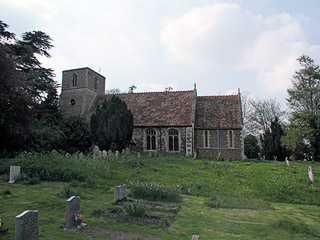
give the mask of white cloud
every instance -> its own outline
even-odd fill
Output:
[[[33,15],[39,16],[42,20],[47,21],[51,20],[57,13],[57,9],[56,6],[44,0],[27,0],[29,1],[23,0],[9,0],[11,1],[6,1],[8,5],[9,4],[15,7],[16,8],[21,9],[26,12],[30,13]]]
[[[169,87],[173,88],[173,91],[176,91],[178,89],[178,85],[174,83],[169,83],[168,85],[153,83],[148,82],[144,82],[140,84],[139,84],[135,90],[135,92],[159,92],[164,91],[167,87],[171,86]]]
[[[161,32],[161,41],[166,47],[166,57],[171,61],[185,64],[195,68],[205,69],[220,68],[242,71],[256,71],[256,81],[270,93],[285,92],[290,84],[290,79],[299,66],[296,60],[301,54],[309,54],[314,57],[320,57],[320,45],[312,46],[307,41],[300,20],[286,13],[279,14],[266,18],[244,10],[237,4],[217,3],[210,6],[199,8],[195,8],[179,18],[167,20]]]

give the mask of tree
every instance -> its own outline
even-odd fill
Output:
[[[244,152],[246,157],[249,158],[257,158],[259,157],[260,149],[258,140],[255,136],[250,134],[251,135],[247,135],[244,139]]]
[[[111,94],[109,95],[121,94],[121,93],[120,89],[108,89],[108,91],[107,89],[105,93],[108,95]]]
[[[272,122],[277,118],[281,122],[286,115],[286,112],[281,110],[280,104],[274,99],[260,100],[253,100],[249,98],[246,102],[246,111],[244,115],[244,120],[245,130],[247,134],[260,135],[258,134],[265,133],[270,127]],[[241,104],[244,106],[244,103]]]
[[[168,92],[174,90],[171,86],[169,86],[165,88],[165,91]]]
[[[112,96],[109,100],[105,100],[102,105],[97,107],[96,112],[91,117],[90,126],[91,136],[93,143],[97,145],[101,149],[110,150],[121,150],[129,144],[132,137],[133,129],[133,116],[131,112],[127,107],[126,103],[116,96]]]
[[[134,85],[133,85],[129,87],[129,89],[128,93],[133,93],[134,89],[138,88]]]
[[[292,111],[288,131],[288,137],[284,141],[287,146],[293,151],[296,151],[301,144],[305,144],[310,148],[310,152],[314,161],[320,161],[320,70],[319,65],[315,64],[313,59],[305,55],[303,55],[297,59],[302,67],[300,70],[295,72],[292,81],[292,88],[287,89],[289,96],[287,100]],[[290,140],[293,144],[289,144]]]
[[[278,118],[275,118],[275,120],[271,122],[271,127],[266,130],[264,134],[260,135],[260,140],[262,148],[262,155],[264,155],[267,159],[272,160],[275,156],[278,161],[284,161],[286,156],[287,156],[287,152],[285,148],[283,147],[281,143],[281,139],[284,135],[284,132]]]
[[[91,141],[89,124],[82,117],[78,116],[73,116],[67,118],[63,120],[61,127],[64,137],[62,144],[61,149],[71,153],[77,152],[78,151],[83,152],[87,152],[89,148],[91,145]]]

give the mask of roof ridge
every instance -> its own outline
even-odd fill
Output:
[[[217,98],[232,97],[238,97],[238,95],[215,95],[213,96],[196,96],[199,98]]]
[[[150,94],[154,94],[169,93],[191,93],[194,91],[192,90],[187,90],[183,91],[163,91],[149,92],[145,92],[129,93],[124,93],[108,94],[104,94],[107,95],[135,95]]]

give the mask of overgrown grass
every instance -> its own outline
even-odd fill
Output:
[[[123,205],[124,213],[129,216],[139,217],[143,217],[147,215],[149,212],[149,208],[141,201],[138,200],[136,201],[125,203]]]

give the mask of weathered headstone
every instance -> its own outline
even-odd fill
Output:
[[[17,178],[19,177],[20,173],[20,166],[10,166],[10,176],[9,183],[14,183]]]
[[[194,159],[197,159],[197,152],[194,152]]]
[[[286,157],[285,160],[288,166],[290,165],[290,163],[288,159],[288,157]]]
[[[82,224],[77,221],[77,216],[80,216],[80,197],[78,196],[71,196],[66,202],[66,225],[65,230],[73,232],[74,232],[87,225],[82,223]]]
[[[27,210],[29,211],[24,211],[24,212],[15,217],[15,235],[14,239],[17,240],[38,240],[39,230],[39,215],[37,210],[32,210],[34,211]]]
[[[122,185],[120,185],[115,187],[114,190],[114,201],[116,204],[119,200],[120,201],[126,200],[127,195],[126,194],[126,184]]]
[[[97,159],[101,158],[101,152],[98,146],[95,146],[93,150],[93,160],[97,160]]]
[[[79,158],[80,159],[84,159],[84,154],[81,152],[80,151]]]
[[[65,153],[67,154],[65,155],[67,159],[71,159],[71,155],[69,153]]]
[[[74,159],[78,159],[79,158],[79,154],[80,153],[76,152],[72,154],[72,158]]]
[[[112,156],[113,154],[111,150],[108,150],[108,156]]]
[[[105,149],[104,151],[103,149],[102,154],[103,159],[106,159],[108,155],[107,151]]]
[[[314,183],[315,180],[313,171],[312,166],[309,166],[308,171],[310,181],[312,181]]]
[[[200,236],[196,235],[193,235],[191,240],[200,240]]]
[[[117,149],[115,152],[115,156],[118,157],[119,155],[119,151]]]
[[[54,148],[51,152],[51,157],[54,159],[60,158],[60,155]]]
[[[138,159],[142,158],[141,157],[141,153],[139,151],[137,154]]]
[[[153,152],[149,151],[149,158],[152,158],[152,153]]]
[[[126,155],[130,155],[131,152],[129,147],[127,147],[126,150]]]

